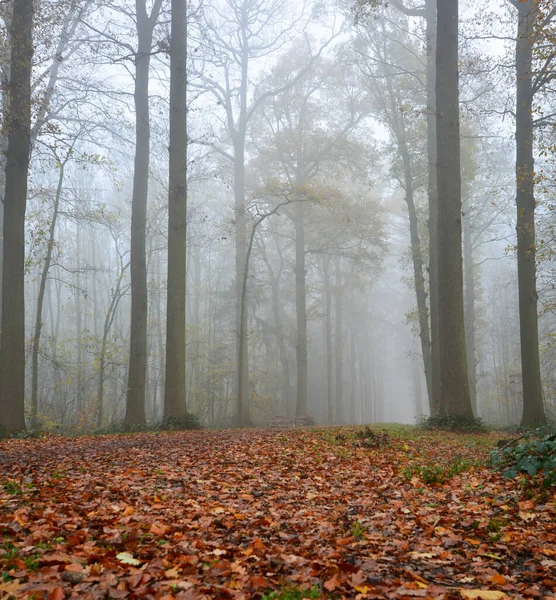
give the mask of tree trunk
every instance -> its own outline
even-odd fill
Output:
[[[116,285],[113,292],[110,304],[105,317],[99,360],[99,368],[97,388],[97,405],[96,424],[97,428],[102,427],[103,421],[104,395],[104,387],[106,360],[106,352],[109,334],[116,315],[118,304],[128,288],[122,291],[121,285],[128,266],[120,262],[120,271]]]
[[[427,106],[427,141],[428,163],[428,193],[429,215],[429,302],[430,324],[431,360],[431,384],[429,400],[431,413],[439,412],[440,404],[440,356],[439,333],[438,300],[438,257],[437,253],[438,207],[437,166],[437,143],[436,84],[437,10],[437,0],[425,0],[427,52],[426,84]]]
[[[147,15],[146,0],[136,0],[136,11],[138,42],[138,48],[135,58],[135,79],[134,98],[136,121],[136,142],[134,168],[131,227],[131,313],[129,365],[125,420],[138,425],[145,424],[145,402],[147,359],[147,330],[148,308],[146,250],[146,227],[150,156],[149,72],[153,29],[161,6],[154,7],[151,16]]]
[[[245,136],[240,134],[235,146],[234,160],[235,214],[236,288],[237,360],[237,364],[241,364],[241,370],[238,370],[236,383],[237,407],[242,406],[243,416],[237,415],[237,420],[246,423],[249,419],[247,412],[249,397],[249,378],[247,326],[247,309],[242,314],[241,304],[242,293],[246,262],[247,246],[247,225],[245,201],[245,167],[244,163],[245,145]],[[245,339],[241,339],[241,331],[245,332]]]
[[[529,425],[546,422],[543,401],[543,394],[540,369],[536,277],[536,258],[534,172],[533,99],[532,68],[534,36],[538,11],[538,0],[530,0],[518,4],[518,32],[516,46],[516,204],[517,212],[517,250],[520,330],[523,395],[522,425]]]
[[[25,248],[25,218],[30,150],[31,108],[31,75],[33,51],[33,0],[19,0],[14,3],[11,36],[12,43],[10,89],[10,99],[5,126],[8,130],[8,145],[6,157],[4,211],[4,237],[2,303],[2,321],[3,327],[0,345],[0,425],[10,433],[25,430],[24,402],[25,368],[25,313],[24,290]]]
[[[433,394],[432,383],[432,363],[429,321],[429,311],[427,307],[427,297],[424,273],[424,266],[417,213],[414,198],[414,187],[412,163],[405,132],[405,127],[402,116],[398,113],[399,109],[396,102],[391,79],[387,78],[387,86],[393,127],[402,161],[404,173],[405,200],[407,205],[410,229],[411,253],[418,314],[420,343],[429,400],[429,406],[432,412],[432,398]]]
[[[165,390],[164,413],[165,417],[184,418],[187,412],[185,386],[186,264],[187,202],[187,120],[186,89],[187,25],[186,0],[172,0],[171,51],[170,130],[169,203],[168,232],[168,275]]]
[[[345,421],[345,412],[343,404],[343,347],[344,343],[343,338],[343,293],[341,271],[341,256],[335,256],[335,289],[334,293],[335,299],[335,406],[336,424],[343,424]]]
[[[437,21],[438,25],[437,52],[436,62],[437,66],[436,96],[437,110],[437,154],[438,218],[438,301],[441,401],[441,413],[453,416],[472,417],[467,370],[464,318],[462,251],[461,195],[458,48],[458,0],[444,0],[438,4]]]
[[[43,323],[42,318],[43,306],[47,280],[52,260],[52,253],[55,241],[55,234],[65,169],[66,160],[60,164],[60,170],[49,231],[49,236],[47,242],[47,251],[40,278],[36,312],[35,325],[32,346],[32,379],[31,400],[30,423],[31,428],[34,429],[38,426],[38,361],[42,328]]]
[[[327,395],[327,424],[333,425],[335,421],[334,408],[333,371],[332,323],[332,296],[329,270],[331,265],[329,259],[326,255],[323,260],[323,279],[325,302],[324,328],[325,346],[325,352],[326,358],[325,362]]]
[[[271,285],[272,309],[274,317],[275,332],[279,353],[279,359],[282,367],[283,383],[283,401],[284,407],[283,414],[290,416],[292,412],[292,390],[290,372],[290,367],[285,338],[280,297],[280,276],[283,266],[283,258],[279,249],[279,245],[275,237],[275,242],[279,253],[281,262],[278,274],[275,275],[263,245],[262,250],[262,257],[267,269]]]
[[[297,386],[296,416],[306,415],[308,408],[308,372],[306,294],[305,235],[305,206],[303,201],[297,201],[294,206],[295,232],[295,273],[296,323],[297,327],[296,346]]]
[[[357,407],[358,402],[357,387],[357,357],[356,346],[357,324],[355,320],[353,320],[349,327],[350,345],[350,350],[349,354],[350,358],[350,416],[349,423],[354,424],[360,422]]]
[[[475,416],[478,416],[477,409],[477,389],[475,339],[475,274],[473,253],[472,236],[471,211],[468,201],[463,204],[463,251],[464,255],[465,305],[464,313],[465,319],[466,344],[469,386],[472,409]]]
[[[0,127],[0,336],[1,334],[2,296],[1,291],[2,285],[3,253],[4,204],[5,196],[5,179],[6,159],[8,144],[8,135],[5,127]],[[5,78],[8,82],[11,77],[10,59],[11,53],[11,27],[13,11],[13,0],[4,3],[0,3],[0,13],[5,25],[5,30],[6,34],[4,39],[0,41],[2,51],[0,59],[5,66]],[[0,123],[7,122],[10,98],[9,90],[7,86],[0,86]]]

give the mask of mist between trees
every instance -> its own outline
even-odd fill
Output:
[[[554,257],[556,9],[550,0],[501,0],[492,3],[422,0],[361,1],[186,0],[21,0],[0,3],[2,258],[2,325],[0,345],[0,425],[7,433],[31,429],[86,432],[124,421],[130,428],[160,422],[218,427],[267,425],[274,416],[311,416],[317,424],[412,422],[421,415],[436,414],[503,425],[540,423],[556,414]]]

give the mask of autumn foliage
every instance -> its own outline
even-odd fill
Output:
[[[0,443],[0,597],[60,600],[67,598],[286,599],[299,598],[556,598],[556,504],[552,489],[536,495],[519,480],[511,480],[487,466],[487,454],[496,441],[493,434],[459,436],[455,434],[409,431],[374,432],[345,428],[164,433],[6,441]],[[427,470],[443,475],[435,481],[426,476]]]

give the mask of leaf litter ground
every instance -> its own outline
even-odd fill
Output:
[[[484,466],[494,435],[469,436],[401,430],[370,440],[357,437],[356,428],[328,429],[214,431],[1,441],[0,447],[0,600],[13,597],[54,600],[112,598],[240,599],[351,598],[556,598],[556,498],[552,493],[528,498],[519,482],[508,480]]]

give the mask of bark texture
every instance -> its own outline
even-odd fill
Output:
[[[187,222],[187,124],[186,89],[187,25],[186,0],[172,0],[171,53],[170,125],[169,200],[168,229],[168,280],[164,416],[181,419],[186,416],[185,357],[186,297],[186,244]]]
[[[437,20],[437,53],[436,57],[437,73],[436,89],[437,143],[438,237],[437,243],[438,275],[438,306],[440,366],[440,409],[443,414],[454,416],[473,417],[469,393],[464,320],[464,303],[462,249],[461,188],[459,106],[458,23],[459,19],[458,0],[443,0],[438,3]]]
[[[145,424],[145,403],[147,360],[147,330],[148,308],[146,250],[146,226],[150,155],[149,71],[153,31],[160,9],[160,2],[155,2],[150,17],[147,13],[146,0],[136,0],[136,11],[138,42],[138,48],[135,57],[135,77],[134,100],[136,115],[136,140],[132,202],[130,267],[131,275],[131,315],[129,365],[125,420],[138,425]]]
[[[10,433],[25,430],[24,397],[25,363],[25,313],[24,290],[25,230],[25,218],[30,152],[31,117],[31,75],[33,51],[33,0],[19,0],[14,3],[11,33],[12,52],[11,56],[10,99],[5,126],[8,131],[8,144],[6,156],[4,208],[2,311],[3,328],[0,345],[0,425]]]
[[[522,426],[545,422],[540,364],[539,347],[536,278],[536,256],[534,174],[533,99],[534,95],[532,73],[533,53],[536,19],[538,12],[538,0],[529,0],[517,4],[518,14],[518,32],[516,46],[516,195],[517,221],[517,247],[519,306],[523,399]]]
[[[436,57],[437,45],[436,0],[426,0],[425,5],[427,49],[427,74],[426,78],[427,86],[427,140],[428,162],[429,238],[429,301],[430,323],[431,367],[430,409],[433,413],[438,411],[440,407],[440,359],[438,303],[438,266],[437,245],[438,211],[437,167],[436,98]]]

